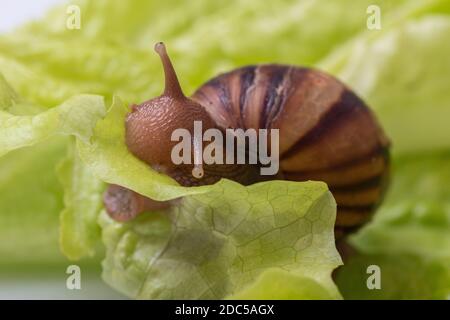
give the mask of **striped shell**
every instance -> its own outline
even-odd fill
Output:
[[[335,233],[337,238],[356,229],[368,220],[374,210],[381,200],[387,184],[389,161],[388,147],[389,143],[373,114],[363,101],[337,79],[319,71],[306,68],[273,64],[269,65],[248,66],[217,76],[200,87],[191,97],[204,107],[219,127],[224,129],[229,128],[280,129],[280,168],[284,179],[296,181],[317,180],[326,182],[335,198],[338,206]]]

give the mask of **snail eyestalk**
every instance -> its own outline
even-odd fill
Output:
[[[170,59],[167,53],[166,48],[163,42],[159,42],[155,44],[154,50],[159,54],[161,59],[163,66],[165,77],[165,84],[164,95],[169,96],[175,98],[183,98],[185,97],[183,93],[176,74]]]

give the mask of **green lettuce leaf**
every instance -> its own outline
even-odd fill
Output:
[[[1,156],[15,149],[33,145],[59,134],[74,135],[79,139],[86,142],[92,134],[92,131],[97,121],[106,114],[103,98],[95,95],[78,95],[71,98],[64,102],[60,105],[40,113],[32,115],[17,115],[1,109],[13,108],[21,110],[28,109],[27,105],[15,105],[16,101],[12,99],[12,94],[9,85],[0,76],[0,100],[5,104],[0,107],[0,156]]]
[[[426,259],[420,256],[403,254],[364,254],[353,257],[345,263],[345,267],[341,268],[337,274],[336,282],[341,292],[345,299],[449,299],[450,295],[450,259]],[[367,286],[367,281],[371,274],[367,272],[367,268],[372,265],[377,265],[380,269],[380,282],[381,288],[369,290]]]
[[[337,283],[345,298],[356,299],[448,299],[450,291],[450,192],[447,186],[450,179],[450,154],[446,152],[440,154],[405,157],[394,162],[392,185],[385,201],[372,222],[351,238],[350,242],[360,253],[353,257],[340,269],[337,279]],[[381,290],[369,290],[366,286],[366,268],[373,263],[381,268]]]
[[[373,254],[386,253],[394,254],[399,253],[406,253],[431,258],[450,258],[450,191],[448,187],[450,179],[450,154],[447,152],[442,154],[436,154],[432,156],[420,156],[408,157],[397,161],[393,167],[394,174],[391,188],[386,200],[371,223],[352,238],[352,244],[362,251]]]
[[[79,259],[85,256],[92,256],[100,242],[100,228],[96,222],[102,207],[101,194],[104,189],[104,183],[93,175],[86,166],[80,159],[75,149],[74,144],[71,144],[66,157],[58,166],[58,174],[64,188],[64,208],[60,215],[60,243],[61,251],[69,258],[75,260]]]
[[[231,299],[238,299],[247,300],[251,299],[262,300],[329,300],[335,299],[338,297],[328,290],[325,285],[320,283],[309,277],[302,276],[280,269],[273,268],[265,271],[260,274],[253,284],[242,290],[236,294],[229,297]]]
[[[102,96],[80,95],[73,97],[58,106],[48,110],[38,106],[33,106],[22,100],[0,74],[0,100],[2,104],[0,110],[0,156],[19,148],[39,144],[39,148],[47,150],[42,144],[47,143],[53,144],[48,140],[56,135],[74,135],[81,141],[88,141],[96,123],[106,112]],[[62,252],[71,259],[76,259],[86,255],[92,255],[94,243],[100,239],[100,231],[96,222],[101,203],[100,199],[103,183],[91,175],[71,148],[69,155],[59,168],[60,177],[63,182],[65,190],[64,196],[65,208],[61,213],[60,240]],[[46,153],[29,151],[29,157],[34,160],[26,164],[38,163],[43,160],[35,160],[35,154],[45,158]],[[34,171],[32,166],[28,168],[22,168],[25,172],[31,171],[30,175],[39,178],[44,172]],[[19,185],[24,182],[19,177],[13,176]],[[48,162],[55,166],[56,158]],[[6,205],[14,205],[9,201],[5,199]],[[15,214],[7,212],[11,209],[6,209],[5,214]],[[17,220],[21,217],[17,212]],[[46,200],[43,194],[42,201]],[[19,164],[24,162],[19,160]]]
[[[46,140],[45,144],[16,150],[0,158],[0,267],[11,268],[15,269],[20,266],[45,266],[64,263],[66,260],[59,250],[58,245],[58,216],[63,207],[62,199],[63,191],[58,182],[54,169],[66,151],[66,142],[64,138]]]
[[[56,107],[46,110],[36,105],[33,109],[30,104],[22,100],[9,85],[4,78],[0,76],[0,99],[2,103],[0,111],[0,156],[17,149],[41,143],[45,143],[55,135],[74,135],[78,140],[87,142],[92,134],[97,121],[107,113],[102,97],[93,95],[79,95],[73,97]],[[79,159],[77,154],[71,151],[60,167],[59,173],[65,189],[64,197],[65,209],[61,212],[60,241],[62,252],[71,259],[77,259],[85,255],[92,255],[94,244],[99,242],[100,230],[96,222],[101,203],[100,199],[103,183],[91,175]],[[39,108],[41,112],[36,112]]]
[[[166,41],[186,93],[192,93],[199,85],[218,73],[240,65],[272,62],[313,66],[366,28],[366,10],[369,5],[379,5],[383,11],[383,22],[397,21],[399,16],[406,16],[418,7],[424,11],[434,3],[446,1],[396,0],[330,0],[326,1],[292,0],[247,1],[233,0],[221,3],[207,0],[201,0],[187,4],[174,0],[164,2],[132,0],[126,2],[115,0],[102,0],[94,1],[83,0],[71,2],[81,7],[81,28],[77,30],[66,29],[67,6],[58,6],[42,20],[27,25],[12,34],[0,37],[0,70],[18,92],[32,102],[47,106],[58,104],[79,92],[89,92],[105,96],[109,101],[114,94],[121,96],[128,103],[139,103],[162,92],[162,72],[158,58],[153,52],[153,45],[158,41]]]
[[[257,184],[247,187],[228,180],[223,180],[209,188],[207,193],[183,197],[168,211],[143,214],[136,220],[126,223],[115,222],[104,213],[100,220],[107,252],[103,264],[105,281],[118,290],[134,298],[169,299],[200,299],[222,298],[239,292],[254,284],[261,285],[257,277],[265,271],[275,269],[279,277],[282,269],[283,281],[293,281],[308,282],[309,286],[297,291],[292,291],[290,298],[305,298],[311,296],[323,298],[340,298],[339,294],[331,278],[331,271],[342,263],[334,245],[335,202],[324,183],[316,182],[299,183],[280,181]],[[274,296],[278,294],[273,287],[268,294]]]
[[[345,62],[341,61],[339,66],[335,66],[338,57],[322,63],[324,67],[336,74],[366,99],[369,105],[373,107],[392,142],[394,154],[426,152],[438,150],[448,150],[450,146],[450,127],[447,120],[450,116],[450,96],[447,91],[448,77],[450,73],[450,43],[442,40],[447,38],[450,33],[450,15],[431,15],[405,23],[390,30],[381,32],[376,36],[369,36],[360,38],[355,41],[345,55]]]
[[[1,73],[0,74],[0,110],[7,110],[10,108],[12,108],[18,99],[18,98],[17,94],[7,82]]]

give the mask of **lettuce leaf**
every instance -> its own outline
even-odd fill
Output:
[[[64,102],[60,105],[40,113],[33,115],[17,115],[1,109],[12,107],[15,101],[11,100],[11,91],[8,90],[9,86],[0,76],[0,87],[7,88],[0,92],[1,99],[5,104],[0,107],[0,156],[15,149],[33,145],[43,141],[57,134],[74,135],[79,139],[86,142],[92,134],[92,130],[96,123],[106,113],[103,98],[95,95],[78,95],[71,98]],[[14,106],[17,109],[23,109],[29,107],[19,104]]]
[[[430,6],[419,0],[358,0],[331,0],[327,1],[295,0],[246,1],[234,0],[219,3],[203,0],[187,4],[174,0],[164,2],[133,0],[124,3],[118,0],[101,0],[95,1],[81,0],[70,3],[81,6],[81,30],[66,29],[66,6],[58,6],[42,20],[27,25],[12,34],[0,37],[0,70],[19,93],[34,103],[47,106],[55,105],[80,92],[88,92],[105,96],[109,101],[115,93],[129,103],[139,103],[161,92],[163,80],[160,64],[152,49],[155,42],[162,40],[166,41],[186,93],[192,93],[199,85],[218,73],[240,65],[272,62],[312,66],[323,59],[345,42],[359,34],[366,25],[366,8],[370,5],[380,5],[383,10],[383,22],[397,20],[399,13],[410,12],[410,8]]]
[[[56,135],[73,135],[81,141],[88,141],[99,118],[103,117],[106,111],[102,97],[93,95],[78,95],[49,110],[36,106],[33,110],[27,102],[23,101],[0,74],[0,100],[2,104],[0,110],[0,156],[16,149],[41,143]],[[90,174],[75,152],[70,147],[68,157],[59,166],[59,175],[65,189],[64,196],[65,209],[61,213],[60,222],[60,244],[62,252],[71,259],[78,259],[86,255],[92,255],[94,245],[100,241],[100,231],[96,222],[101,203],[100,199],[103,188],[103,183]],[[40,113],[36,113],[36,109],[41,109]],[[18,184],[22,181],[16,177]],[[45,152],[38,155],[45,156]],[[33,160],[35,151],[31,156]],[[40,148],[46,149],[40,144]]]
[[[335,202],[324,183],[316,182],[299,183],[280,181],[261,183],[246,187],[228,180],[222,180],[204,193],[181,198],[171,210],[144,214],[134,221],[126,223],[115,222],[104,213],[100,217],[104,241],[107,251],[103,264],[105,281],[118,290],[134,298],[167,299],[201,299],[222,298],[250,287],[262,272],[276,268],[277,275],[283,274],[283,281],[295,281],[308,282],[309,286],[297,291],[292,291],[290,297],[296,299],[312,296],[324,299],[341,297],[331,278],[331,271],[342,263],[334,245]],[[267,293],[274,297],[285,298],[284,294],[273,289]],[[256,280],[258,287],[261,280]]]
[[[236,294],[227,298],[232,299],[237,299],[248,300],[252,299],[261,300],[330,300],[335,299],[338,297],[328,290],[325,285],[320,283],[309,277],[302,276],[280,269],[273,268],[266,270],[260,274],[256,280],[250,285]]]
[[[371,223],[365,227],[350,239],[351,244],[361,253],[353,257],[338,272],[337,283],[345,298],[370,299],[448,299],[450,292],[450,192],[447,186],[450,179],[450,154],[446,152],[440,154],[405,157],[396,161],[393,168],[394,174],[391,187],[386,200]],[[366,269],[371,264],[379,265],[381,272],[382,290],[368,290],[365,284],[367,278]]]
[[[450,154],[446,152],[429,156],[420,156],[408,157],[397,161],[394,166],[394,177],[390,191],[385,202],[371,223],[352,238],[352,244],[362,251],[370,254],[388,253],[393,255],[399,253],[411,254],[429,258],[450,258],[450,191],[447,186],[450,179]]]
[[[66,259],[60,252],[58,246],[58,216],[63,207],[62,199],[63,191],[53,170],[66,150],[66,139],[60,138],[49,140],[44,144],[13,151],[0,159],[0,267],[15,269],[20,266],[46,266],[65,263]]]
[[[85,256],[92,256],[95,252],[95,248],[99,246],[100,242],[100,228],[96,222],[99,213],[102,207],[101,195],[104,188],[104,183],[93,175],[79,157],[75,149],[75,145],[71,143],[66,157],[58,166],[58,175],[64,189],[64,209],[60,214],[60,248],[64,255],[73,260],[79,259]]]
[[[13,107],[13,106],[18,99],[18,98],[17,94],[7,82],[2,74],[0,72],[0,110],[6,110]]]
[[[352,257],[337,274],[336,282],[345,299],[444,299],[448,299],[450,295],[450,259],[425,259],[423,256],[403,254],[363,254]],[[374,289],[369,290],[366,283],[370,275],[367,272],[367,267],[371,265],[376,265],[380,267],[381,283],[381,290]]]
[[[438,150],[448,150],[450,146],[450,127],[446,121],[450,116],[450,96],[447,91],[448,76],[450,72],[450,43],[444,40],[450,33],[450,15],[431,15],[405,23],[390,30],[385,31],[374,37],[365,37],[358,39],[346,53],[345,59],[338,67],[334,66],[338,58],[323,62],[323,66],[335,73],[366,99],[369,105],[373,107],[392,142],[394,154],[426,152]]]

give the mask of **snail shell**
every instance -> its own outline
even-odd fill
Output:
[[[202,85],[191,97],[205,108],[219,128],[230,128],[279,129],[280,168],[283,179],[295,181],[316,180],[326,182],[337,202],[336,237],[354,230],[367,221],[381,200],[387,184],[389,161],[389,142],[371,111],[360,98],[337,79],[317,70],[292,66],[271,64],[243,67],[218,76]]]

